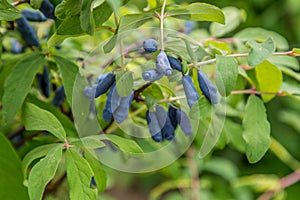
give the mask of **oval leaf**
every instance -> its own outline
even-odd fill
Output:
[[[270,125],[267,119],[266,111],[265,107],[263,103],[257,96],[251,95],[248,99],[245,110],[245,115],[243,121],[243,129],[244,127],[243,137],[246,142],[246,154],[249,162],[252,163],[258,162],[264,155],[267,151],[271,143],[270,134]]]
[[[66,153],[66,166],[67,172],[68,182],[70,189],[70,198],[71,200],[75,200],[79,199],[82,200],[96,200],[97,198],[97,190],[90,188],[90,184],[92,176],[93,176],[93,172],[89,164],[83,157],[79,155],[79,153],[72,149],[68,149]]]
[[[258,86],[257,86],[260,91],[274,93],[279,92],[282,84],[282,72],[274,65],[267,61],[262,62],[262,63],[255,67],[256,78],[258,83]],[[264,102],[268,102],[269,101],[275,97],[275,94],[261,94],[262,98]]]
[[[40,108],[35,105],[30,103],[26,103],[24,106],[22,116],[26,129],[27,130],[35,130],[48,131],[58,138],[62,141],[66,138],[66,133],[62,125],[55,116],[51,113],[45,110]]]
[[[0,0],[0,22],[1,20],[8,21],[12,21],[21,17],[22,17],[21,13],[13,6],[9,3],[8,4],[7,0]]]
[[[223,24],[225,23],[225,17],[222,11],[217,7],[209,4],[203,3],[192,3],[185,7],[182,6],[178,7],[168,7],[168,16],[169,16],[180,19],[195,21],[206,21],[217,22]]]
[[[256,42],[253,40],[248,41],[247,44],[251,46],[251,50],[250,50],[248,58],[248,62],[250,66],[255,66],[259,64],[271,56],[275,49],[275,45],[273,40],[272,38],[268,38],[266,41],[260,44]]]
[[[219,91],[222,96],[228,96],[233,89],[235,88],[237,80],[238,74],[238,64],[235,58],[233,57],[228,57],[217,55],[216,58],[217,58],[216,63],[217,76],[216,79],[217,86]]]
[[[21,168],[21,162],[16,152],[12,146],[9,140],[1,133],[0,134],[0,177],[1,175],[0,184],[1,189],[0,192],[0,199],[20,199],[25,200],[29,199],[27,192],[27,190],[22,183],[23,182],[23,178]]]
[[[3,99],[3,111],[4,117],[6,121],[10,121],[16,114],[21,107],[24,100],[30,89],[35,76],[44,63],[44,55],[39,53],[33,53],[26,56],[20,60],[12,70],[10,74],[7,78],[5,82]]]
[[[43,193],[46,186],[53,178],[55,175],[58,166],[62,157],[62,145],[61,145],[54,148],[47,154],[45,158],[42,159],[35,165],[34,166],[30,172],[28,182],[28,190],[30,198],[31,199],[39,200],[42,199]]]

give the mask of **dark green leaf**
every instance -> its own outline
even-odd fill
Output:
[[[79,14],[81,10],[83,1],[81,0],[64,0],[66,1],[62,1],[59,5],[58,4],[55,10],[55,16],[62,20],[68,17],[70,17]]]
[[[97,190],[91,189],[90,186],[91,179],[93,175],[93,172],[89,164],[79,153],[72,149],[68,149],[66,153],[66,163],[68,182],[70,189],[70,199],[73,200],[96,200],[97,198]]]
[[[8,4],[7,0],[0,0],[0,22],[1,20],[8,21],[12,21],[21,17],[22,17],[21,13],[13,6],[9,3]]]
[[[22,170],[24,177],[24,179],[27,179],[27,172],[28,168],[32,162],[36,159],[46,156],[50,150],[61,144],[56,144],[56,143],[54,144],[49,144],[37,147],[38,148],[35,148],[28,153],[26,155],[23,159],[22,162]]]
[[[297,58],[291,56],[287,56],[288,55],[284,56],[271,56],[268,60],[268,61],[277,66],[280,67],[290,68],[297,71],[299,70],[299,63],[297,59]]]
[[[119,95],[119,96],[124,97],[130,95],[133,89],[133,72],[129,71],[124,71],[116,73],[116,88]]]
[[[66,133],[63,127],[56,117],[51,113],[47,111],[42,109],[31,103],[26,103],[24,106],[22,116],[26,129],[27,130],[35,130],[48,131],[58,138],[62,141],[66,138]]]
[[[64,19],[57,29],[56,32],[57,35],[63,35],[74,36],[78,36],[84,34],[84,32],[82,28],[81,29],[80,20],[80,15],[73,15],[75,16],[71,16]]]
[[[91,167],[94,173],[94,176],[97,186],[99,192],[103,192],[106,188],[107,177],[106,173],[103,168],[101,162],[94,156],[96,155],[92,155],[89,151],[85,151],[85,159],[87,160]]]
[[[263,103],[257,96],[251,95],[248,99],[245,110],[245,115],[243,121],[243,129],[244,127],[243,137],[246,142],[246,154],[248,159],[250,163],[254,163],[259,161],[264,155],[267,151],[271,143],[270,134],[270,125],[267,119],[266,111],[265,107]]]
[[[74,86],[78,73],[79,70],[77,65],[76,65],[72,62],[62,57],[56,56],[54,57],[60,69],[62,76],[63,83],[67,99],[70,106],[72,106],[73,101],[73,90]]]
[[[23,177],[21,167],[21,162],[15,150],[12,146],[9,140],[1,133],[0,134],[0,177],[1,175],[0,184],[1,189],[0,192],[0,199],[20,199],[25,200],[29,199],[26,187],[24,187],[23,182]]]
[[[282,72],[275,66],[269,62],[265,61],[255,67],[256,78],[258,85],[257,87],[260,91],[274,93],[279,92],[282,84]],[[270,101],[272,99],[277,95],[274,94],[262,94],[262,99],[266,102]]]
[[[226,96],[230,95],[231,91],[235,88],[238,75],[238,64],[235,58],[233,57],[229,57],[218,55],[215,57],[217,58],[216,65],[216,75],[217,73],[216,80],[218,90],[222,96]]]
[[[30,199],[41,200],[46,186],[54,177],[58,166],[62,157],[62,150],[63,146],[61,145],[56,147],[55,147],[49,151],[49,153],[35,165],[34,166],[30,172],[28,182],[28,191],[30,198]]]
[[[103,3],[95,8],[94,7],[93,13],[94,23],[95,21],[95,26],[96,28],[101,26],[102,24],[108,20],[112,13],[112,11],[110,7],[107,2],[103,2]]]
[[[206,21],[217,22],[223,24],[225,23],[225,17],[223,13],[219,8],[209,4],[201,3],[192,3],[185,7],[184,6],[176,7],[168,7],[168,16],[174,17],[180,19],[195,21]]]
[[[5,82],[5,89],[3,97],[3,112],[5,120],[8,121],[12,119],[16,114],[20,108],[25,98],[31,87],[33,81],[36,74],[43,65],[44,63],[44,55],[39,53],[33,53],[26,56],[19,61],[13,69],[10,74],[7,78]]]
[[[267,40],[260,44],[252,40],[248,41],[247,44],[251,46],[251,50],[250,50],[248,58],[248,62],[250,66],[255,66],[261,63],[265,60],[271,56],[275,49],[275,45],[273,40],[272,38],[268,38]]]
[[[80,24],[82,29],[87,33],[91,35],[95,34],[94,33],[95,25],[93,14],[93,10],[94,0],[87,0],[83,1],[82,9],[80,13]]]
[[[236,123],[229,119],[226,119],[223,130],[222,129],[222,134],[225,134],[230,143],[234,148],[243,153],[245,152],[245,141],[244,141],[242,133],[243,133],[243,129],[241,124]]]

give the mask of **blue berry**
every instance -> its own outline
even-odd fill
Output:
[[[95,96],[97,85],[96,84],[91,87],[85,87],[84,90],[84,94],[87,98],[91,99],[95,98]]]
[[[151,39],[148,39],[144,40],[143,45],[143,49],[144,47],[145,51],[152,53],[152,52],[156,52],[158,48],[158,42],[156,40],[149,38]]]
[[[173,57],[169,56],[167,56],[168,59],[171,67],[174,69],[179,71],[182,72],[182,65],[179,61],[179,60]]]
[[[120,104],[121,98],[115,98],[118,97],[116,93],[117,93],[116,88],[115,90],[116,84],[117,83],[113,83],[109,92],[107,96],[106,104],[102,114],[103,114],[103,119],[108,122],[109,121],[111,121],[113,117],[113,112]],[[113,97],[114,95],[114,99]]]
[[[199,70],[198,73],[198,82],[201,90],[204,95],[212,104],[216,104],[218,103],[218,99],[217,88],[210,80],[206,75],[205,73]]]
[[[163,74],[158,72],[156,69],[150,69],[150,70],[143,72],[142,76],[145,81],[149,81],[153,82],[162,78],[163,76]]]
[[[152,112],[148,110],[146,113],[146,119],[147,123],[152,139],[157,142],[161,142],[163,141],[163,137],[161,131],[160,125],[159,125],[157,117],[155,112]]]
[[[47,20],[47,18],[43,15],[45,14],[40,13],[40,12],[27,9],[23,9],[21,12],[22,14],[27,20],[37,22],[42,22]]]
[[[164,108],[158,105],[156,107],[156,115],[158,120],[159,126],[160,124],[161,131],[163,138],[167,139],[168,140],[172,140],[174,137],[174,132],[175,130],[172,124],[167,112],[164,109]]]
[[[39,9],[47,18],[52,19],[56,19],[54,12],[55,14],[55,8],[53,4],[48,0],[43,0],[41,5]]]
[[[170,105],[169,106],[168,111],[168,115],[171,121],[171,123],[174,128],[175,130],[178,124],[177,117],[177,109]]]
[[[12,39],[10,40],[11,44],[11,53],[15,54],[19,54],[24,52],[25,47],[23,47],[16,39]]]
[[[65,93],[64,88],[63,86],[59,86],[58,88],[57,86],[54,97],[52,101],[52,105],[56,106],[57,107],[59,106],[64,102],[65,98]]]
[[[127,118],[130,107],[134,96],[134,92],[132,90],[131,94],[125,97],[121,97],[120,105],[117,107],[115,111],[113,111],[113,116],[117,123],[119,124],[121,123]]]
[[[188,75],[186,75],[182,77],[182,82],[184,89],[185,93],[188,103],[188,104],[190,108],[197,102],[199,98],[199,94],[198,94],[194,85],[190,76]]]
[[[167,56],[164,51],[161,50],[156,59],[156,69],[159,73],[163,73],[164,75],[169,76],[172,74],[173,70],[171,67],[168,59]]]
[[[115,81],[115,76],[114,74],[110,72],[111,73],[102,74],[102,75],[98,77],[97,87],[95,93],[95,98],[96,98],[103,94],[107,92],[108,90],[112,85]]]
[[[186,135],[191,135],[192,133],[192,127],[189,119],[186,113],[180,109],[179,108],[176,112],[176,115],[177,121],[181,129],[185,134]]]
[[[26,43],[30,46],[34,46],[39,47],[40,45],[39,40],[35,31],[31,25],[29,24],[25,18],[25,17],[22,16],[22,17],[16,20],[17,24],[17,29],[21,34]]]
[[[51,85],[50,81],[48,68],[45,66],[44,65],[43,73],[37,75],[38,85],[40,89],[40,90],[44,96],[48,98],[50,95]]]

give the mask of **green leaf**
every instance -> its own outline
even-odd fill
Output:
[[[256,78],[258,85],[257,87],[260,91],[274,93],[279,92],[282,84],[282,72],[274,65],[267,61],[265,61],[255,67]],[[269,101],[275,97],[275,94],[261,94],[262,98],[264,102],[268,102]]]
[[[130,95],[133,89],[133,72],[129,71],[123,71],[116,73],[116,88],[119,95],[119,96],[124,97]]]
[[[62,150],[63,146],[61,145],[56,147],[55,147],[49,151],[49,153],[35,165],[33,167],[31,171],[30,172],[28,182],[28,192],[31,200],[32,199],[38,200],[42,199],[43,193],[46,186],[54,177],[58,166],[62,157]]]
[[[116,15],[119,15],[119,11],[120,7],[126,4],[126,2],[127,4],[129,0],[105,0],[109,5]]]
[[[44,0],[30,0],[30,6],[35,9],[39,9],[43,1]]]
[[[73,90],[75,81],[79,71],[78,66],[76,65],[72,62],[62,57],[56,56],[54,58],[56,61],[60,69],[62,76],[63,83],[67,99],[70,106],[72,106],[73,100]]]
[[[180,19],[195,21],[206,21],[217,22],[223,24],[225,23],[225,17],[222,11],[222,10],[215,6],[209,4],[203,3],[192,3],[185,7],[184,6],[172,7],[173,6],[168,7],[168,16]]]
[[[71,17],[76,15],[80,13],[82,8],[83,1],[81,0],[66,0],[64,1],[63,1],[59,4],[56,7],[55,12],[55,16],[60,19],[62,20],[68,17]]]
[[[48,131],[58,138],[62,141],[66,138],[66,133],[63,127],[56,117],[51,113],[43,109],[42,109],[31,103],[26,103],[24,106],[22,116],[26,129],[27,130],[37,130]]]
[[[106,188],[107,177],[106,173],[103,168],[101,163],[97,158],[88,151],[85,151],[85,159],[87,160],[91,167],[94,173],[94,176],[97,186],[99,192],[103,192]]]
[[[1,133],[0,134],[0,177],[1,175],[0,184],[1,189],[0,192],[0,199],[20,199],[25,200],[29,199],[26,187],[24,187],[23,182],[23,177],[21,167],[21,163],[20,159],[15,150],[12,146],[10,141]]]
[[[40,108],[45,110],[49,112],[55,116],[63,126],[67,134],[67,136],[77,137],[77,132],[73,121],[72,121],[58,109],[52,105],[46,102],[42,101],[38,99],[34,96],[29,94],[28,97],[27,102],[34,104]]]
[[[98,137],[102,140],[108,140],[115,144],[117,146],[118,146],[121,151],[131,154],[142,154],[143,152],[143,151],[138,144],[134,141],[129,139],[123,138],[119,136],[111,134],[107,134],[105,135],[103,134]]]
[[[44,55],[39,53],[33,53],[26,56],[19,61],[13,69],[10,74],[7,78],[5,82],[5,89],[2,101],[3,101],[3,113],[5,121],[10,121],[16,114],[21,107],[24,100],[30,89],[35,76],[44,63]]]
[[[224,25],[216,23],[212,23],[210,27],[210,31],[214,37],[219,37],[223,36],[228,33],[236,29],[240,24],[246,20],[246,13],[243,9],[239,9],[235,7],[224,7],[226,8],[222,8],[222,10],[225,16],[225,23]]]
[[[271,56],[275,49],[275,45],[273,40],[272,38],[268,38],[266,41],[261,44],[258,43],[252,40],[248,41],[247,44],[251,46],[251,47],[248,58],[248,62],[250,66],[255,66],[261,63],[265,60]]]
[[[57,146],[61,145],[62,144],[58,144],[54,143],[56,144],[48,144],[40,146],[36,148],[35,148],[25,155],[25,156],[22,161],[22,170],[24,177],[24,179],[27,179],[27,172],[28,168],[30,165],[35,159],[43,157],[47,155],[49,151]]]
[[[92,136],[86,136],[88,137],[84,137],[73,141],[70,143],[80,148],[95,149],[100,148],[105,146],[105,143],[104,143],[97,138],[96,138]]]
[[[83,157],[79,155],[79,153],[72,149],[68,149],[66,153],[66,168],[67,172],[68,182],[70,189],[70,199],[73,200],[78,200],[76,199],[85,200],[96,200],[97,198],[97,190],[91,189],[90,187],[91,177],[93,176],[93,172],[89,164]]]
[[[299,64],[299,63],[296,57],[289,56],[285,55],[286,56],[270,56],[272,57],[268,58],[268,61],[277,66],[280,67],[290,68],[297,71],[300,69]]]
[[[243,121],[243,129],[244,127],[243,137],[246,142],[246,154],[249,162],[254,163],[258,162],[264,155],[267,151],[271,143],[270,134],[270,125],[267,119],[266,111],[265,107],[263,103],[257,96],[251,95],[248,99],[245,110],[245,115]]]
[[[94,0],[86,0],[84,1],[83,2],[82,9],[80,13],[80,24],[82,29],[87,33],[91,35],[95,34],[94,33],[95,28],[95,24],[93,16],[93,10]]]
[[[229,140],[229,142],[234,148],[243,153],[245,152],[245,142],[242,135],[243,131],[241,124],[236,123],[229,119],[226,119],[223,130],[222,129],[222,134],[225,134],[227,139]]]
[[[231,91],[235,88],[237,80],[238,74],[238,63],[234,57],[229,57],[218,55],[216,55],[216,75],[217,73],[216,80],[218,90],[222,96],[226,96],[230,95]]]
[[[71,16],[64,19],[57,29],[56,32],[57,35],[63,35],[74,36],[78,36],[84,34],[84,31],[81,26],[80,15],[73,15],[75,16]]]
[[[256,28],[248,28],[244,29],[235,35],[234,34],[234,38],[244,41],[253,40],[255,40],[259,42],[262,42],[266,40],[271,37],[275,42],[276,46],[279,50],[287,50],[289,49],[289,45],[287,40],[282,36],[279,34],[275,32],[260,28],[254,27]]]
[[[101,26],[102,24],[108,20],[112,13],[112,11],[110,7],[107,2],[103,2],[103,3],[95,8],[94,8],[93,12],[93,16],[95,25],[96,28]]]
[[[18,9],[17,9],[9,3],[8,4],[7,0],[0,0],[0,22],[1,20],[8,21],[12,21],[16,19],[21,18],[22,16]]]

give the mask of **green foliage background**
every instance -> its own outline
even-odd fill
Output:
[[[262,101],[257,97],[251,96],[247,102],[248,94],[231,96],[232,108],[228,109],[228,114],[232,116],[230,120],[226,120],[222,135],[213,151],[203,159],[199,159],[199,141],[195,141],[186,154],[169,166],[159,171],[141,174],[132,174],[120,172],[105,166],[99,166],[90,154],[84,160],[76,150],[67,151],[65,159],[58,165],[58,161],[61,157],[62,147],[54,144],[27,157],[25,155],[31,150],[41,145],[62,142],[66,134],[75,138],[76,132],[75,127],[60,110],[47,107],[47,100],[40,101],[35,81],[33,87],[28,97],[26,91],[22,90],[15,94],[2,99],[1,104],[16,100],[17,107],[12,106],[10,110],[19,111],[23,100],[26,96],[26,102],[23,106],[22,113],[8,123],[1,121],[0,154],[1,166],[15,166],[1,168],[0,175],[7,178],[1,178],[0,185],[0,199],[7,199],[12,198],[15,191],[24,199],[29,199],[26,190],[27,183],[22,184],[24,176],[19,171],[26,169],[31,162],[36,163],[36,159],[45,156],[49,150],[58,160],[51,165],[58,167],[56,173],[48,169],[49,165],[47,158],[31,169],[35,172],[30,179],[35,176],[50,180],[54,177],[53,182],[46,187],[46,182],[41,181],[34,183],[46,188],[44,199],[48,200],[76,198],[80,189],[79,185],[73,185],[70,195],[68,190],[71,186],[66,179],[65,171],[76,171],[83,173],[72,177],[71,182],[79,182],[88,186],[90,181],[81,177],[92,175],[95,170],[101,171],[95,181],[107,178],[107,182],[98,182],[98,190],[103,192],[98,197],[105,200],[122,199],[140,200],[147,199],[191,199],[191,192],[199,192],[201,199],[254,199],[267,190],[278,188],[279,179],[291,173],[300,168],[300,128],[299,124],[300,116],[299,95],[295,98],[288,96],[279,96],[265,103],[266,110],[271,132],[270,149],[259,149],[267,152],[261,159],[253,158],[253,165],[250,158],[244,154],[244,143],[239,141],[228,145],[226,141],[231,135],[240,134],[243,130],[235,124],[261,124],[263,128],[258,130],[258,134],[267,126],[264,117],[259,121],[264,114]],[[247,27],[260,27],[277,32],[286,38],[289,44],[289,49],[300,47],[300,2],[296,0],[228,0],[224,1],[210,0],[204,2],[221,7],[233,6],[245,10],[247,17],[246,21],[231,32],[222,37],[230,37]],[[48,49],[58,55],[51,60],[45,62],[53,72],[52,84],[57,85],[61,84],[61,74],[63,84],[67,85],[75,79],[76,72],[73,61],[79,66],[83,64],[75,59],[88,56],[90,51],[100,43],[113,35],[105,26],[114,27],[114,20],[112,16],[103,27],[102,24],[94,24],[97,30],[94,36],[80,36],[81,30],[72,30],[72,23],[68,28],[57,30],[57,32],[69,34],[78,31],[78,37],[73,37],[65,40],[60,50]],[[28,70],[37,71],[43,65],[42,54],[37,53],[23,59],[18,55],[2,55],[3,62],[0,69],[0,97],[4,92],[4,82],[7,75],[17,68],[28,67]],[[294,68],[283,76],[284,88],[299,94],[299,63],[293,64]],[[48,45],[56,44],[63,36],[49,41],[48,32],[53,33],[50,22],[38,25],[34,25],[42,41],[42,47],[46,49]],[[135,12],[140,12],[154,1],[131,0],[121,10],[115,9],[121,16]],[[274,199],[284,199],[295,200],[299,198],[300,183],[298,182],[278,193]],[[139,152],[139,147],[129,141],[108,136],[105,140],[110,140],[121,149],[128,153]],[[23,123],[27,129],[24,133],[26,139],[25,144],[19,148],[12,148],[11,144],[17,147],[16,141],[5,138],[18,129]],[[261,80],[253,80],[259,82],[265,80],[264,89],[276,88],[276,69],[269,81],[264,79],[271,75],[258,66],[254,72],[260,75]],[[196,22],[193,38],[199,34],[203,40],[208,35],[210,22]],[[176,23],[166,23],[166,27],[178,30],[182,29],[184,21],[176,21]],[[25,86],[21,76],[8,81],[16,84],[16,89]],[[102,147],[104,144],[96,138],[88,138],[93,147]],[[185,5],[198,1],[189,0],[185,1],[175,0],[167,3]],[[91,66],[87,66],[86,76],[101,72]],[[44,134],[34,135],[35,131],[52,130],[52,134],[58,138]],[[36,60],[37,64],[30,66],[25,60],[31,56]],[[51,121],[51,127],[47,124],[35,123],[38,118]],[[93,30],[88,23],[84,27],[86,33],[92,34]],[[199,181],[200,187],[195,189],[190,183],[195,180]],[[102,96],[96,106],[103,108],[104,100]],[[60,109],[70,111],[66,101]],[[85,165],[87,161],[91,164],[89,168],[81,168],[77,166]],[[34,200],[43,194],[29,194]],[[20,37],[15,32],[11,31],[9,37]],[[67,97],[72,93],[72,88],[66,88]],[[27,161],[28,166],[21,166],[21,160]],[[151,22],[146,25],[153,26],[158,26],[157,22]],[[131,20],[141,21],[140,16],[135,16]],[[95,191],[87,190],[88,194],[92,196]],[[15,91],[14,87],[5,87],[10,91]],[[249,110],[248,117],[244,112],[244,108]],[[103,13],[103,19],[111,13]],[[65,170],[65,162],[71,163]],[[252,78],[254,76],[250,71],[247,75]],[[74,144],[81,143],[74,138]],[[21,58],[24,62],[16,65]],[[57,128],[63,127],[61,131],[56,132]],[[249,120],[241,121],[242,116]],[[19,8],[29,7],[21,4]],[[266,100],[267,96],[262,95],[262,99]],[[238,76],[238,83],[243,83]],[[265,66],[272,68],[268,62]],[[1,116],[5,114],[1,108]],[[3,40],[4,46],[8,40]],[[11,174],[16,174],[13,180]],[[250,131],[248,137],[253,136]],[[71,105],[72,100],[67,99]],[[8,197],[2,195],[12,194]],[[105,70],[111,71],[112,67]],[[252,117],[257,113],[257,118]],[[256,45],[250,42],[250,46]],[[238,106],[239,101],[242,106]]]

